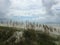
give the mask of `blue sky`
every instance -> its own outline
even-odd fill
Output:
[[[0,19],[6,18],[9,19],[20,20],[27,21],[25,20],[31,21],[40,22],[44,23],[42,22],[46,23],[50,22],[53,23],[51,22],[56,23],[60,23],[60,0],[0,0]]]

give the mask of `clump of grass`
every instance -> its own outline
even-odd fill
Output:
[[[34,28],[24,30],[23,33],[24,31],[23,36],[19,42],[17,43],[15,43],[15,39],[17,39],[15,37],[10,40],[9,42],[5,42],[7,39],[8,41],[8,37],[9,38],[13,35],[16,30],[17,32],[17,29],[10,27],[12,28],[8,27],[0,27],[0,45],[56,45],[56,42],[55,44],[56,39],[50,36],[46,33],[42,33],[38,31],[35,31]],[[18,29],[21,30],[23,29]]]

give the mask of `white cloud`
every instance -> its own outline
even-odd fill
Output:
[[[47,12],[45,10],[41,9],[29,10],[16,10],[12,9],[14,10],[10,10],[8,14],[10,16],[26,16],[37,15],[43,15]]]
[[[3,15],[2,17],[4,16],[4,13],[6,17],[8,16],[8,17],[18,16],[19,17],[19,16],[30,17],[30,18],[27,18],[25,20],[34,20],[34,21],[39,21],[40,20],[40,21],[55,21],[58,20],[60,14],[60,0],[0,0],[0,15]],[[10,1],[10,6],[8,1]],[[37,17],[34,17],[34,16],[37,16]],[[31,19],[32,16],[33,18]],[[7,16],[6,15],[7,15]],[[1,17],[1,16],[0,17]]]
[[[10,4],[9,0],[0,0],[0,18],[6,18],[8,16],[6,14],[9,8],[9,4]]]
[[[23,9],[27,9],[31,7],[31,6],[35,7],[33,6],[39,6],[37,8],[42,6],[42,4],[41,0],[10,0],[11,2],[11,8],[16,8]]]
[[[9,12],[7,15],[12,16],[27,16],[38,15],[42,15],[46,13],[45,9],[42,4],[42,0],[10,0],[11,4]]]
[[[30,16],[31,17],[32,16],[33,17],[33,16],[39,16],[40,17],[32,18],[32,20],[34,20],[34,21],[38,21],[39,19],[40,21],[55,21],[57,19],[58,16],[57,16],[54,14],[54,11],[55,11],[55,6],[56,4],[58,5],[57,2],[59,2],[59,0],[48,0],[48,1],[47,0],[43,0],[44,2],[42,2],[42,0],[10,0],[11,3],[10,10],[9,10],[9,13],[7,14],[8,16],[25,16],[26,17],[26,16],[29,17]],[[24,19],[24,20],[31,20],[30,18],[27,19]],[[54,16],[51,15],[54,14]],[[54,8],[54,9],[53,8]],[[48,13],[48,14],[47,13]],[[54,17],[54,18],[53,18]]]

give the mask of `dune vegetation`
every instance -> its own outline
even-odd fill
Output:
[[[49,36],[50,35],[41,31],[37,31],[32,28],[30,29],[28,27],[27,29],[17,29],[17,28],[13,28],[13,27],[5,27],[5,26],[0,26],[0,45],[57,45],[57,42],[58,42],[58,45],[59,45],[59,42],[60,42],[60,37],[58,36],[58,38],[54,38],[54,37]],[[21,37],[21,33],[18,32],[23,32]],[[16,34],[16,31],[18,34]],[[18,40],[20,40],[18,41]],[[18,34],[19,34],[19,35]],[[17,35],[18,35],[18,36]]]

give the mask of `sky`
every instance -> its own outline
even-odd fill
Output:
[[[23,21],[30,21],[35,22],[48,23],[60,23],[60,0],[0,0],[0,19],[6,19],[4,18],[9,19],[20,21],[20,20]]]

